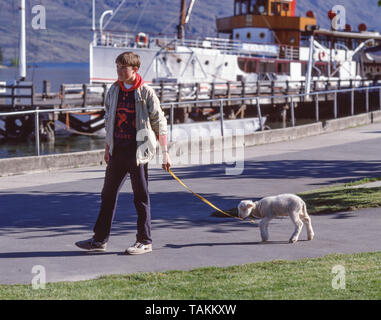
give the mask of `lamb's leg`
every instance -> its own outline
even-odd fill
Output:
[[[299,216],[299,213],[292,213],[291,215],[290,213],[290,218],[295,225],[295,229],[289,241],[289,243],[293,243],[297,242],[299,236],[303,226],[303,222],[301,220]]]
[[[306,226],[307,232],[307,234],[308,240],[312,240],[314,236],[314,232],[312,227],[311,220],[308,214],[305,214],[302,218],[302,220]]]
[[[259,226],[260,226],[260,230],[262,241],[265,242],[269,239],[268,226],[269,223],[272,218],[270,217],[266,217],[262,219]]]

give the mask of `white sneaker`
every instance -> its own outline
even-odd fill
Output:
[[[135,255],[147,253],[152,251],[152,244],[149,244],[145,245],[139,242],[135,242],[135,244],[127,249],[125,252],[125,254]]]

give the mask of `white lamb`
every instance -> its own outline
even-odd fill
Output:
[[[293,194],[280,194],[282,195],[266,197],[258,201],[254,202],[250,200],[242,200],[238,206],[238,216],[243,219],[251,216],[261,218],[260,227],[261,236],[263,243],[269,239],[268,226],[270,220],[276,217],[288,215],[295,225],[295,230],[288,243],[294,243],[297,241],[303,226],[303,222],[306,224],[308,240],[312,240],[314,236],[310,218],[307,211],[305,202],[299,197]]]

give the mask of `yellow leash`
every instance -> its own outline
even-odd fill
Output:
[[[209,201],[203,197],[198,194],[194,192],[187,186],[174,174],[170,168],[168,168],[168,172],[172,175],[172,177],[176,180],[185,188],[201,200],[216,210],[227,216],[241,220],[243,220],[242,218],[234,216],[218,208]],[[251,221],[254,222],[253,218]]]

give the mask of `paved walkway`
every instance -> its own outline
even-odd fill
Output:
[[[141,256],[125,256],[121,254],[135,240],[136,226],[136,214],[132,203],[131,186],[127,179],[119,198],[117,210],[107,253],[101,254],[88,254],[76,248],[74,242],[91,237],[93,225],[97,217],[105,167],[92,167],[0,178],[0,284],[31,283],[33,265],[45,266],[47,281],[57,281],[89,279],[105,274],[130,273],[146,271],[185,270],[205,266],[224,266],[277,259],[298,259],[306,257],[317,257],[332,253],[343,253],[381,251],[381,209],[368,209],[352,212],[312,216],[312,222],[316,236],[313,241],[306,241],[306,230],[302,230],[301,241],[293,245],[286,243],[294,228],[288,219],[276,219],[270,225],[270,243],[260,244],[259,225],[228,218],[214,218],[209,216],[213,210],[184,189],[156,165],[150,168],[150,189],[152,201],[154,252]],[[172,169],[186,184],[222,209],[233,208],[241,199],[258,199],[265,196],[289,192],[295,193],[366,177],[381,177],[381,124],[370,125],[293,141],[253,147],[245,149],[243,174],[239,175],[226,175],[226,168],[233,168],[236,164],[186,165],[177,165]]]

